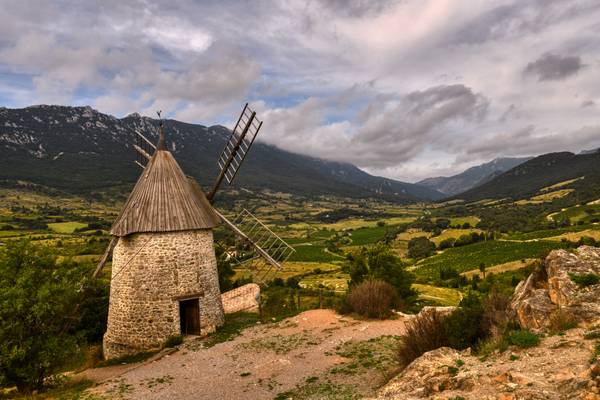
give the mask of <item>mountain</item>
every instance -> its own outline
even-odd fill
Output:
[[[436,190],[450,196],[458,194],[480,185],[491,180],[502,173],[511,169],[520,164],[531,159],[531,157],[525,158],[499,158],[487,163],[472,167],[459,174],[448,177],[440,177],[428,178],[416,183],[428,187],[431,189]]]
[[[574,189],[584,198],[583,192],[597,196],[600,191],[600,153],[576,154],[568,152],[561,152],[542,155],[525,162],[485,183],[458,195],[452,198],[473,201],[488,199],[499,199],[510,198],[514,200],[528,198],[537,194],[542,189],[560,183],[564,183],[559,189],[569,188]],[[565,182],[581,177],[585,178],[572,182]]]
[[[89,107],[74,107],[41,105],[18,109],[0,108],[0,182],[26,181],[69,192],[83,194],[103,191],[124,185],[130,187],[138,178],[140,171],[133,161],[137,157],[133,148],[136,130],[156,141],[157,120],[132,114],[120,119],[96,111]],[[328,161],[288,152],[267,144],[256,141],[236,179],[235,187],[255,191],[268,191],[284,192],[307,197],[329,195],[358,198],[375,198],[402,203],[440,199],[444,195],[428,187],[372,176],[351,164]],[[209,188],[218,173],[216,161],[231,132],[223,126],[208,127],[171,120],[165,120],[166,146],[173,152],[184,171],[197,179],[205,189]]]

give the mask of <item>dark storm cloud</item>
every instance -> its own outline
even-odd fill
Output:
[[[543,55],[535,61],[530,63],[525,67],[524,72],[525,75],[532,75],[537,77],[539,81],[562,80],[574,75],[584,67],[579,56],[562,56],[548,53]]]

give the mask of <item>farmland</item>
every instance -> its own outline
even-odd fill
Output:
[[[526,267],[534,259],[551,250],[585,238],[600,240],[600,230],[593,219],[600,215],[600,205],[570,206],[546,215],[543,219],[549,221],[561,221],[562,225],[525,232],[494,233],[492,240],[478,241],[488,233],[479,227],[483,220],[478,214],[478,207],[493,207],[477,203],[469,214],[453,215],[452,211],[456,204],[398,206],[387,203],[341,199],[300,199],[293,196],[258,194],[253,198],[236,204],[224,211],[232,220],[242,207],[250,209],[273,230],[294,248],[295,252],[273,277],[282,279],[297,278],[301,287],[312,289],[320,288],[340,293],[347,291],[349,276],[345,269],[348,256],[382,241],[386,242],[421,283],[414,287],[421,293],[421,299],[431,304],[447,305],[455,303],[469,288],[449,288],[439,282],[440,269],[453,270],[470,280],[475,276],[484,277],[478,272],[481,264],[485,265],[488,275],[503,274]],[[0,243],[28,238],[38,243],[54,247],[62,257],[93,263],[99,259],[108,242],[108,229],[122,202],[104,203],[71,196],[57,198],[34,190],[4,190],[0,192]],[[436,248],[435,252],[422,259],[413,259],[408,256],[409,243],[416,237],[426,237]],[[251,276],[244,266],[235,266],[235,280]],[[436,228],[436,221],[440,220],[437,215],[443,215],[447,222]],[[218,228],[215,234],[217,238],[226,234],[225,228]],[[549,188],[541,194],[549,195],[561,188]],[[107,278],[110,271],[110,262],[105,272]]]

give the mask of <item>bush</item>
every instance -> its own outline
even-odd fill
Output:
[[[367,280],[353,287],[347,297],[346,301],[352,310],[362,316],[370,318],[378,318],[382,319],[390,316],[392,308],[398,306],[398,297],[395,289],[389,284],[380,280]]]
[[[401,337],[400,346],[398,352],[398,360],[401,366],[405,367],[418,357],[427,352],[441,347],[448,346],[445,320],[446,316],[435,310],[426,311],[421,313],[413,319],[407,322],[405,332]]]
[[[538,345],[540,341],[540,337],[533,333],[528,330],[516,330],[518,331],[513,331],[508,334],[507,340],[510,345],[514,345],[521,348],[526,348],[533,347]]]
[[[597,284],[600,282],[600,276],[594,273],[580,274],[578,275],[573,273],[569,273],[569,276],[572,281],[582,287],[585,287]]]

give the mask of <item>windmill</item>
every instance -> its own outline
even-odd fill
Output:
[[[143,171],[122,210],[111,228],[112,239],[92,276],[98,277],[112,252],[113,258],[108,323],[103,343],[104,357],[111,358],[159,347],[172,335],[208,333],[223,324],[224,320],[218,280],[212,229],[222,223],[230,229],[252,249],[255,255],[243,264],[251,270],[256,281],[266,283],[295,250],[245,208],[232,222],[213,206],[213,202],[224,181],[232,184],[262,125],[251,108],[246,104],[218,159],[219,173],[211,190],[206,195],[196,180],[184,174],[173,156],[166,148],[163,123],[159,112],[159,139],[156,145],[140,132],[136,132],[136,142],[134,146],[138,156],[135,162]],[[259,258],[263,263],[254,263]]]
[[[249,245],[257,255],[239,263],[252,271],[255,280],[266,285],[273,273],[282,269],[282,265],[296,250],[288,244],[248,210],[244,208],[232,222],[213,206],[213,210],[218,216],[224,225],[234,232],[236,236]],[[219,173],[211,190],[205,195],[211,205],[224,180],[231,185],[262,126],[262,122],[256,117],[256,113],[246,103],[217,161]],[[139,131],[136,131],[136,142],[133,146],[138,156],[134,163],[143,169],[158,147]],[[100,274],[116,244],[116,239],[114,236],[100,261],[94,274],[95,278]],[[187,176],[195,190],[203,191],[193,177]],[[160,122],[160,131],[163,127],[161,116],[161,110],[157,112]],[[266,263],[252,263],[259,257],[263,259]]]

